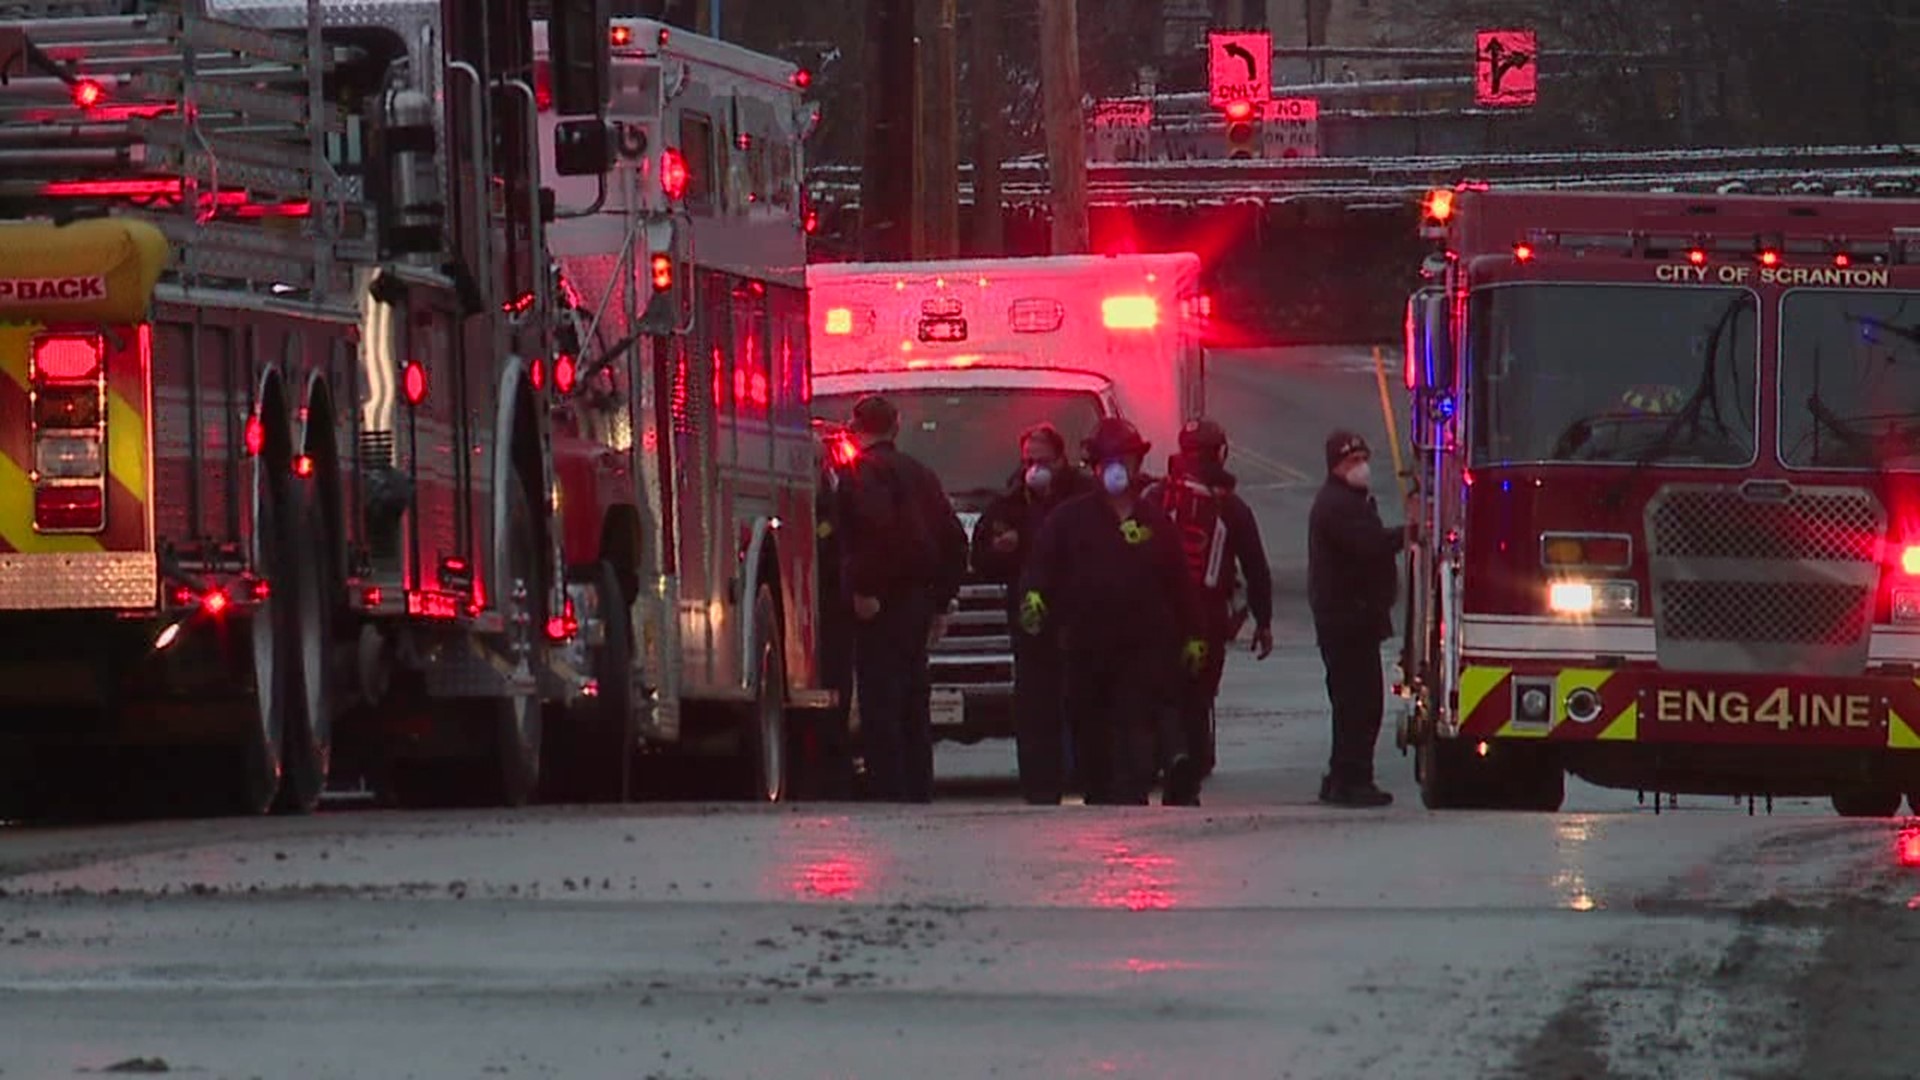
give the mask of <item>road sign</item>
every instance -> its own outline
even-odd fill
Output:
[[[1264,31],[1208,31],[1210,103],[1215,108],[1234,101],[1264,102],[1272,96],[1271,75],[1273,53],[1271,33]]]
[[[1318,123],[1319,103],[1318,98],[1278,98],[1268,102],[1265,116],[1264,135],[1266,147],[1264,156],[1270,160],[1297,158],[1316,158],[1321,155]]]
[[[1482,106],[1501,107],[1529,107],[1537,102],[1537,37],[1533,30],[1486,30],[1478,32],[1476,58],[1476,102]]]
[[[1090,118],[1089,133],[1091,137],[1090,160],[1100,162],[1139,161],[1147,159],[1154,103],[1148,98],[1114,98],[1095,101]]]

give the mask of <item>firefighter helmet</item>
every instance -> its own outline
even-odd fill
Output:
[[[1190,420],[1183,426],[1178,439],[1179,450],[1184,454],[1224,458],[1228,444],[1226,432],[1217,422],[1204,418]]]
[[[1144,458],[1151,448],[1151,444],[1143,438],[1135,425],[1120,417],[1108,417],[1100,420],[1089,437],[1082,442],[1088,461],[1097,462],[1135,455]]]

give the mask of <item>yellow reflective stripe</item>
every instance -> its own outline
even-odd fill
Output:
[[[0,454],[0,537],[17,552],[32,553],[95,552],[103,550],[102,543],[91,535],[67,534],[41,535],[32,528],[33,507],[31,482],[26,471],[6,455]]]
[[[144,503],[147,498],[145,474],[146,454],[146,435],[142,413],[119,393],[109,391],[107,395],[108,416],[107,451],[109,473],[137,500]]]
[[[1505,668],[1470,667],[1461,672],[1459,692],[1459,720],[1463,723],[1467,722],[1488,696],[1512,670]]]
[[[0,371],[20,387],[23,392],[29,390],[29,355],[28,342],[39,327],[0,327]]]
[[[1610,723],[1596,738],[1602,741],[1637,741],[1637,703],[1630,703],[1620,715]]]

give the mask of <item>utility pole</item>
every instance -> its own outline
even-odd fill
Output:
[[[1091,246],[1087,202],[1087,156],[1079,65],[1076,0],[1040,0],[1040,17],[1043,104],[1052,210],[1052,254],[1086,254]]]
[[[958,169],[957,0],[922,0],[921,11],[924,17],[922,40],[927,46],[922,81],[924,133],[924,252],[931,258],[952,258],[958,255]]]
[[[975,128],[973,146],[973,213],[971,229],[977,254],[991,258],[1004,254],[1004,213],[1002,207],[1002,180],[1004,99],[1000,59],[1000,0],[971,0],[972,23],[969,97]]]
[[[866,139],[862,172],[861,223],[863,258],[867,260],[905,260],[913,257],[918,209],[915,198],[918,153],[916,142],[918,104],[913,0],[867,0],[867,46],[869,51],[866,103]]]

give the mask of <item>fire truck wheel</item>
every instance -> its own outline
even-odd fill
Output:
[[[294,692],[294,605],[271,589],[294,580],[297,558],[285,506],[265,481],[257,501],[256,539],[256,566],[271,591],[248,614],[249,632],[243,639],[252,669],[254,693],[244,705],[236,764],[222,768],[227,782],[211,784],[211,792],[232,812],[247,815],[265,814],[278,797],[284,763],[286,730]]]
[[[1482,756],[1473,742],[1440,741],[1429,736],[1416,746],[1416,771],[1424,806],[1430,810],[1483,809],[1555,812],[1564,804],[1565,772],[1558,762],[1531,747],[1503,745]]]
[[[1867,787],[1838,790],[1832,793],[1830,800],[1835,812],[1844,818],[1882,818],[1895,816],[1899,812],[1902,796],[1897,790]]]
[[[760,628],[758,658],[758,690],[756,701],[743,718],[738,765],[746,780],[744,787],[746,798],[768,802],[786,802],[789,788],[787,730],[785,715],[786,681],[784,653],[772,591],[764,584],[757,592],[754,608],[754,625]]]
[[[632,662],[633,650],[632,620],[616,570],[610,562],[598,563],[593,575],[597,607],[605,627],[602,644],[592,650],[592,675],[598,686],[597,696],[568,711],[565,731],[548,734],[564,736],[556,741],[561,750],[558,760],[550,763],[553,780],[561,798],[586,802],[626,802],[631,795],[633,766],[638,728],[634,705]]]
[[[285,756],[282,783],[276,809],[283,813],[306,814],[317,808],[327,780],[331,756],[334,698],[332,691],[334,581],[330,559],[321,539],[328,535],[315,484],[296,484],[289,490],[288,520],[297,524],[288,535],[294,546],[290,578],[272,583],[280,589],[280,603],[290,608],[291,649],[297,661],[290,673],[292,691],[285,729]]]
[[[522,657],[532,671],[539,671],[544,662],[542,599],[547,585],[540,578],[537,557],[539,545],[529,498],[523,484],[513,483],[508,494],[508,577],[505,594],[517,610],[509,610],[507,636],[509,659],[518,666]],[[539,788],[541,771],[542,706],[537,693],[493,702],[487,771],[492,802],[517,807],[532,801]]]

